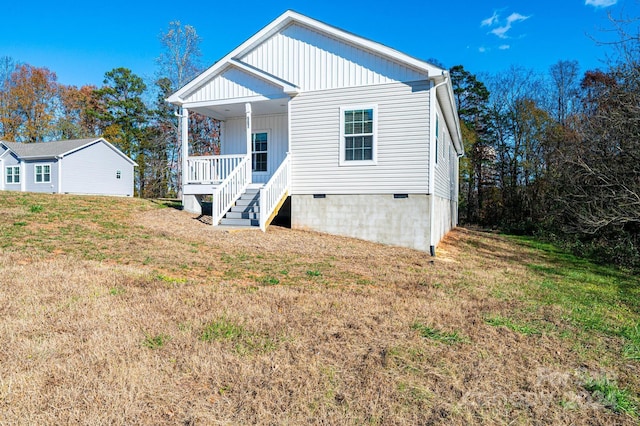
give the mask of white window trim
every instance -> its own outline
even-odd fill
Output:
[[[269,165],[269,161],[270,153],[269,148],[271,144],[271,133],[270,129],[266,129],[262,130],[253,130],[251,131],[252,139],[252,151],[251,153],[253,157],[254,149],[253,136],[254,134],[265,133],[267,134],[267,157],[266,170],[264,171],[253,171],[253,166],[252,169],[252,173],[261,174],[269,174],[270,169]],[[262,152],[264,151],[259,151]]]
[[[362,166],[375,165],[377,164],[378,130],[378,108],[377,104],[365,104],[363,105],[349,105],[340,107],[340,128],[339,159],[339,166]],[[346,111],[355,110],[364,110],[369,109],[373,110],[373,122],[372,131],[373,135],[372,142],[372,160],[345,160],[345,145],[346,147],[345,138],[346,136],[344,132],[345,124],[344,116]]]
[[[48,163],[43,163],[39,164],[34,164],[34,184],[44,184],[51,183],[52,168],[52,164]],[[44,180],[44,174],[45,176],[44,169],[41,174],[42,174],[43,180],[40,182],[37,181],[37,174],[38,176],[37,170],[38,166],[44,167],[45,166],[49,166],[49,180]]]
[[[11,166],[6,166],[4,170],[5,172],[4,180],[7,185],[21,184],[22,177],[21,170],[19,165],[9,165]],[[12,182],[8,182],[8,169],[12,169]],[[16,168],[18,171],[18,176],[19,178],[17,183],[15,180],[15,174]]]

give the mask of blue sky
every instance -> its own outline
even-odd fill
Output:
[[[11,0],[2,5],[3,22],[0,26],[0,55],[57,72],[59,83],[77,85],[102,84],[104,73],[116,67],[126,67],[151,82],[161,48],[158,37],[173,19],[194,26],[201,37],[202,63],[207,66],[219,59],[287,9],[291,9],[425,60],[435,58],[447,67],[460,64],[473,73],[497,73],[516,64],[543,72],[559,60],[578,60],[583,71],[601,66],[609,48],[597,44],[592,38],[604,40],[612,36],[602,30],[611,28],[606,15],[640,17],[640,0],[533,0],[466,1],[410,0],[351,2],[342,0],[270,1],[183,2],[159,0],[152,2],[112,0],[106,2],[28,1]]]

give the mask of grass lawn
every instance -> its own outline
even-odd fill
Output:
[[[640,279],[621,270],[595,265],[533,240],[460,229],[453,232],[439,245],[436,259],[421,252],[328,235],[271,227],[266,234],[258,231],[220,232],[191,215],[148,200],[0,192],[0,425],[9,424],[284,424],[387,425],[449,424],[602,424],[637,425],[640,421]]]

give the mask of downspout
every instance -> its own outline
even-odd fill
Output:
[[[436,256],[434,237],[435,195],[435,165],[437,153],[435,150],[436,145],[435,140],[439,135],[435,135],[435,138],[430,138],[431,141],[430,146],[429,177],[429,193],[431,194],[430,201],[430,216],[429,220],[430,238],[430,243],[429,252],[432,257]],[[449,79],[449,76],[447,72],[443,70],[442,73],[444,80],[436,84],[435,78],[430,79],[434,84],[431,89],[433,94],[431,99],[436,102],[429,102],[432,106],[431,109],[433,114],[430,114],[431,128],[431,135],[435,130],[435,117],[437,113],[437,107],[438,103],[436,89],[441,86],[448,83]]]

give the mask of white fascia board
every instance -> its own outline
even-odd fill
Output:
[[[314,30],[324,32],[340,40],[346,41],[351,44],[369,51],[375,54],[392,59],[397,62],[400,62],[420,72],[425,72],[430,76],[439,74],[444,70],[440,68],[374,41],[362,37],[298,13],[293,11],[288,11],[282,16],[287,15],[291,20],[299,22]]]
[[[81,146],[75,148],[59,155],[55,158],[63,158],[75,152],[102,141],[108,147],[134,166],[138,166],[136,163],[120,150],[105,139],[101,137],[91,141]]]
[[[1,159],[11,154],[13,154],[17,156],[12,150],[4,145],[5,149],[1,154],[0,152],[0,159]]]
[[[55,156],[55,158],[62,158],[67,155],[74,152],[89,146],[96,143],[97,141],[101,140],[105,140],[101,138],[97,138],[97,139],[91,141],[81,146],[72,149],[59,155]]]
[[[269,83],[278,87],[282,88],[283,92],[288,95],[294,95],[299,93],[299,88],[293,84],[278,78],[259,69],[248,65],[242,62],[232,58],[229,62],[233,66],[255,77],[263,80]]]
[[[441,104],[443,114],[447,124],[447,126],[450,130],[455,149],[459,155],[464,155],[464,151],[461,128],[456,106],[450,74],[446,71],[440,76],[432,78],[432,81],[437,84],[447,79],[446,83],[436,88],[437,97]]]
[[[203,83],[213,77],[228,65],[232,59],[240,57],[278,31],[294,22],[299,23],[313,30],[326,33],[333,37],[382,56],[404,64],[420,72],[425,72],[429,76],[442,74],[443,69],[405,54],[399,51],[308,17],[291,10],[288,10],[213,65],[166,99],[166,101],[177,105],[183,105],[185,96],[189,94]]]
[[[202,83],[213,77],[228,65],[231,59],[240,56],[243,51],[248,50],[252,48],[289,23],[290,19],[288,15],[290,11],[287,11],[273,21],[268,25],[259,31],[224,57],[173,94],[166,99],[168,102],[180,105],[184,103],[183,97],[188,94],[196,88]]]

